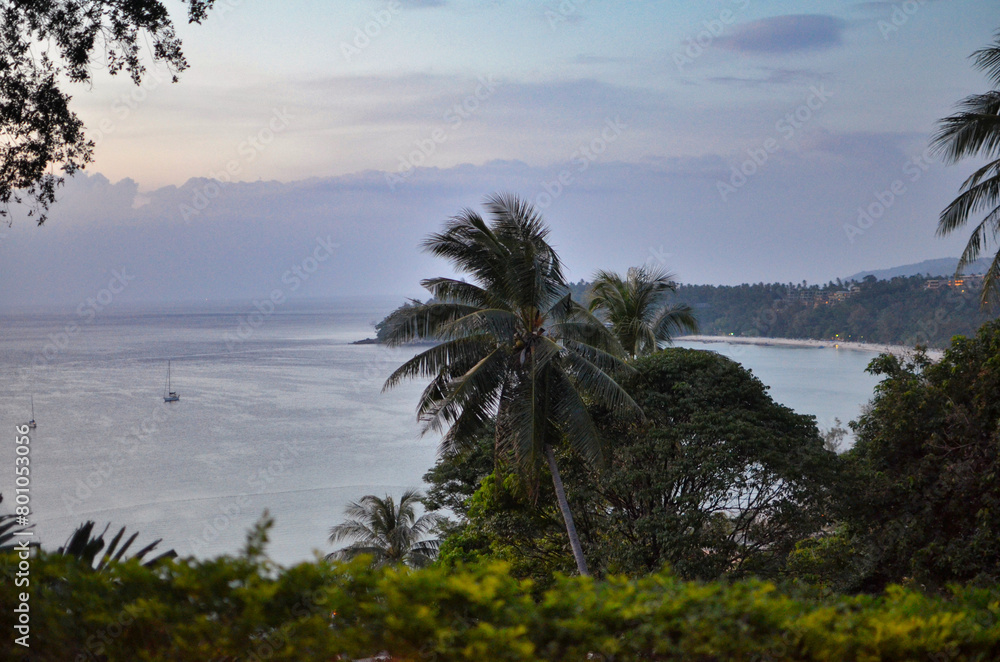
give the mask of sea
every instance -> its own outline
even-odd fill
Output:
[[[422,430],[414,410],[424,385],[417,380],[383,393],[385,377],[421,348],[390,348],[353,342],[374,335],[373,325],[400,303],[397,296],[269,303],[207,302],[197,304],[85,306],[72,310],[29,309],[0,311],[0,512],[13,513],[18,495],[27,495],[35,540],[47,548],[59,548],[80,523],[94,520],[99,530],[139,532],[134,549],[162,538],[158,549],[201,558],[240,553],[248,531],[266,512],[274,521],[267,550],[272,561],[286,566],[330,553],[329,528],[342,521],[345,505],[367,494],[398,496],[405,488],[423,488],[422,476],[434,465],[440,434]],[[799,412],[814,415],[821,430],[856,419],[878,381],[864,371],[875,352],[680,341],[676,345],[719,352],[749,367],[769,388],[773,399]],[[33,413],[38,427],[30,431],[29,476],[16,476],[19,434]],[[180,394],[179,402],[164,403],[169,361],[170,389]]]

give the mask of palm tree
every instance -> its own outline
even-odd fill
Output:
[[[106,571],[110,564],[130,560],[124,556],[138,537],[138,532],[134,533],[119,547],[127,529],[123,526],[107,544],[104,537],[109,531],[111,524],[107,524],[104,530],[98,535],[94,537],[95,521],[87,521],[79,526],[73,531],[65,544],[57,549],[57,554],[74,557],[98,571]],[[148,560],[144,558],[158,546],[162,539],[157,539],[134,553],[130,558],[138,561],[147,567],[154,567],[163,560],[177,558],[177,553],[171,549]]]
[[[350,519],[330,529],[329,542],[334,543],[349,539],[355,539],[350,545],[328,555],[329,560],[349,560],[364,554],[372,556],[374,567],[403,564],[413,567],[423,567],[435,559],[438,547],[438,540],[421,540],[440,520],[440,516],[434,513],[426,513],[417,519],[414,507],[422,497],[416,490],[406,490],[396,505],[392,496],[387,495],[383,498],[367,495],[345,507],[345,515]]]
[[[598,314],[610,324],[612,331],[626,351],[633,357],[649,354],[665,344],[669,344],[673,335],[680,331],[698,332],[698,324],[690,307],[683,304],[667,306],[664,300],[667,294],[677,291],[673,275],[659,269],[648,269],[644,267],[633,267],[628,270],[625,278],[614,272],[600,271],[596,274],[592,287],[591,311]]]
[[[554,457],[553,445],[564,439],[587,460],[599,463],[603,449],[584,398],[618,412],[640,410],[612,375],[626,369],[620,344],[602,324],[569,296],[558,255],[547,241],[548,230],[533,207],[515,196],[499,194],[487,198],[490,223],[468,208],[446,223],[444,231],[430,236],[423,247],[432,254],[450,260],[456,270],[469,276],[473,283],[444,277],[421,281],[436,301],[403,309],[391,317],[387,343],[395,346],[418,338],[440,340],[439,344],[407,361],[387,379],[384,389],[391,388],[408,378],[431,378],[418,403],[418,419],[425,423],[425,430],[444,432],[440,451],[445,454],[458,452],[494,419],[496,453],[512,454],[523,475],[535,486],[543,459],[548,466],[579,573],[589,574]]]
[[[967,157],[978,156],[991,161],[977,170],[961,185],[960,194],[941,214],[937,231],[939,236],[944,236],[965,225],[971,216],[987,212],[975,228],[960,259],[958,273],[979,257],[991,235],[995,240],[1000,230],[1000,157],[1000,102],[1000,76],[1000,31],[997,31],[992,44],[972,54],[976,68],[985,72],[996,88],[985,93],[967,97],[960,102],[957,113],[940,120],[938,133],[934,136],[932,145],[951,164]],[[987,272],[980,302],[985,308],[1000,291],[1000,251],[998,251]]]

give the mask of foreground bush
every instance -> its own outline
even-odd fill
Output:
[[[366,657],[385,650],[398,660],[913,660],[994,660],[1000,658],[1000,590],[963,589],[944,599],[894,587],[880,596],[826,597],[803,592],[782,593],[770,584],[751,580],[730,585],[682,582],[663,572],[640,580],[560,578],[539,602],[532,599],[528,585],[511,577],[503,564],[448,568],[371,570],[363,559],[339,566],[320,561],[277,570],[254,557],[172,561],[152,570],[133,562],[113,565],[99,574],[72,559],[41,553],[31,564],[31,651],[15,646],[11,620],[16,601],[13,558],[1,558],[4,576],[0,597],[5,634],[0,643],[0,660],[126,660],[217,661],[230,660],[328,660]]]

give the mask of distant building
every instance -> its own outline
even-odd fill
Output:
[[[925,289],[930,290],[936,290],[944,288],[964,288],[977,289],[982,287],[985,276],[982,274],[976,274],[948,279],[930,279],[925,282]]]

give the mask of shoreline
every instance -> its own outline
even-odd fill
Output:
[[[821,349],[831,349],[872,352],[880,354],[887,353],[900,357],[912,355],[915,350],[910,346],[850,341],[839,341],[781,338],[693,335],[675,337],[673,340],[707,344],[725,343],[732,344],[791,347]],[[926,353],[929,358],[936,361],[943,356],[944,350],[928,348]]]

